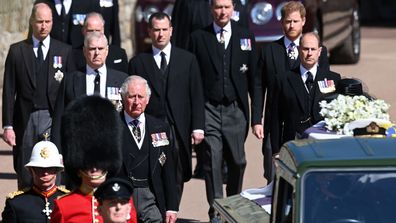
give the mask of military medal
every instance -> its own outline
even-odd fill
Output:
[[[325,94],[328,93],[334,92],[336,90],[334,82],[334,80],[328,80],[325,78],[324,80],[320,81],[318,81],[318,85],[321,93]]]
[[[241,50],[246,51],[251,51],[252,49],[251,40],[248,38],[244,39],[240,39],[240,46]]]
[[[157,133],[151,134],[152,142],[153,146],[156,147],[162,146],[169,145],[169,141],[165,132],[160,132],[162,133]]]
[[[246,64],[242,64],[241,68],[240,66],[240,70],[243,74],[244,73],[248,70],[248,68]]]
[[[237,22],[240,20],[240,12],[235,10],[234,11],[232,15],[231,19]]]
[[[74,25],[80,25],[82,26],[84,22],[86,15],[84,14],[73,14],[72,17],[73,19],[72,20]]]
[[[159,160],[159,161],[162,167],[164,165],[167,158],[166,157],[165,153],[163,152],[162,152],[158,160]]]
[[[61,69],[59,68],[62,68],[62,57],[60,56],[54,56],[53,61],[53,66],[55,69],[57,68]]]
[[[59,70],[55,73],[54,78],[55,80],[59,82],[61,82],[63,78],[64,75],[63,72],[62,72]]]
[[[117,111],[121,111],[122,109],[122,102],[120,93],[120,89],[117,87],[107,87],[107,98],[112,102],[115,107]]]
[[[50,220],[51,217],[50,216],[52,212],[52,211],[49,206],[50,204],[47,200],[45,206],[45,208],[41,211],[48,217],[46,218]]]

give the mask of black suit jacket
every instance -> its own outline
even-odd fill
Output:
[[[56,144],[59,150],[61,151],[60,131],[61,127],[61,119],[64,111],[68,104],[75,99],[81,96],[86,96],[86,72],[76,71],[71,73],[62,81],[57,97],[55,112],[52,125],[51,136],[51,141]],[[107,70],[106,87],[115,87],[120,88],[122,84],[127,77],[127,74],[108,68]]]
[[[289,64],[288,57],[284,43],[284,37],[279,39],[264,46],[261,50],[258,63],[259,72],[261,72],[262,84],[263,96],[267,95],[266,96],[265,115],[264,125],[265,129],[265,133],[268,133],[270,129],[270,125],[269,124],[271,119],[270,106],[272,99],[272,92],[274,88],[276,75],[280,75],[297,67],[300,65],[300,58],[298,57],[293,67]],[[328,70],[330,69],[329,64],[327,53],[327,48],[323,45],[319,61],[319,66],[321,69]]]
[[[31,112],[33,112],[33,97],[36,89],[35,60],[35,55],[33,49],[33,43],[31,38],[19,42],[11,45],[7,57],[5,64],[3,91],[3,105],[2,109],[3,121],[2,119],[3,126],[13,126],[16,135],[17,145],[21,142],[25,128]],[[46,57],[48,60],[48,80],[47,96],[49,100],[49,110],[51,115],[53,115],[57,93],[60,86],[61,79],[55,80],[55,74],[58,70],[62,72],[64,77],[67,77],[67,73],[75,70],[74,63],[72,59],[72,50],[70,46],[51,38],[48,53]],[[62,60],[62,68],[54,68],[54,56],[61,56]]]
[[[309,113],[307,105],[307,96],[308,94],[303,81],[298,67],[291,71],[286,72],[276,77],[276,83],[274,93],[274,99],[271,106],[271,126],[270,131],[271,143],[274,154],[279,152],[280,146],[284,143],[295,138],[297,132],[302,133],[298,128],[299,122],[306,120],[307,116]],[[340,79],[340,74],[318,68],[318,70],[314,80],[313,93],[314,91],[312,109],[311,123],[314,124],[323,119],[319,113],[320,109],[319,102],[324,98],[325,94],[321,92],[317,81],[322,81],[326,78],[328,81],[333,79],[335,86]]]
[[[166,133],[169,140],[169,126],[164,122],[152,116],[145,114],[146,121],[145,126],[145,135],[144,137],[149,139],[149,174],[150,172],[149,180],[150,188],[156,198],[157,206],[164,217],[167,210],[178,211],[178,207],[176,193],[176,179],[175,175],[176,171],[175,166],[177,165],[173,155],[173,148],[169,146],[172,144],[155,147],[152,143],[152,134],[161,133]],[[124,124],[123,129],[122,150],[123,164],[122,168],[120,172],[120,176],[129,180],[129,170],[128,168],[134,158],[131,147],[137,147],[132,135],[125,121],[124,111],[122,111],[120,115],[121,120]],[[160,164],[159,159],[163,152],[167,158],[164,165]]]
[[[236,90],[237,97],[246,118],[247,122],[249,122],[249,113],[248,92],[251,99],[252,116],[251,123],[252,125],[261,123],[262,103],[263,103],[261,85],[261,79],[257,71],[257,57],[255,49],[255,39],[253,34],[248,30],[239,26],[234,22],[232,22],[232,36],[228,47],[231,47],[230,76]],[[203,29],[193,32],[191,36],[190,49],[196,56],[200,67],[204,90],[205,98],[209,94],[208,89],[210,89],[215,79],[220,76],[222,62],[217,55],[216,51],[218,43],[212,24]],[[251,45],[251,50],[241,50],[241,39],[250,39]],[[248,127],[246,130],[246,137],[247,135]],[[247,70],[243,70],[244,66]]]
[[[146,109],[145,113],[161,118],[161,114],[166,114],[174,120],[177,133],[180,135],[183,145],[184,152],[179,153],[181,157],[184,176],[184,180],[187,181],[191,178],[192,169],[191,158],[191,134],[194,129],[199,129],[204,130],[204,99],[201,78],[197,61],[194,55],[182,49],[172,46],[169,63],[167,68],[169,72],[168,74],[166,95],[163,95],[163,83],[157,72],[158,67],[154,60],[152,50],[138,55],[131,59],[129,66],[129,74],[141,76],[147,80],[152,92],[149,103]],[[165,112],[161,102],[165,100],[170,108]]]
[[[113,45],[109,45],[109,49],[108,54],[106,60],[106,66],[112,69],[120,71],[126,73],[128,72],[128,61],[126,51],[122,48],[118,46]],[[78,69],[81,70],[85,69],[86,61],[83,52],[82,45],[81,47],[73,49],[73,52],[74,60]]]

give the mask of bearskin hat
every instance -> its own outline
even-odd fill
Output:
[[[95,167],[107,171],[109,177],[116,175],[120,169],[122,164],[121,151],[121,123],[119,115],[114,106],[109,100],[98,96],[85,96],[75,100],[68,105],[62,117],[61,136],[61,142],[64,158],[65,171],[75,185],[81,185],[81,180],[78,176],[78,171]]]

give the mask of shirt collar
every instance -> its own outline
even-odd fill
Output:
[[[152,45],[153,54],[154,56],[159,55],[161,51],[164,52],[167,57],[169,57],[171,52],[171,43],[169,42],[165,47],[163,50],[161,50],[157,48]]]
[[[284,37],[284,42],[286,49],[290,44],[291,42],[295,42],[293,43],[297,46],[299,46],[299,41],[300,43],[299,39],[300,41],[300,37],[299,37],[294,41],[292,41],[285,36]]]
[[[86,74],[91,75],[91,74],[95,74],[96,76],[96,71],[87,64],[86,65]],[[99,73],[101,74],[105,74],[107,70],[106,65],[105,63],[103,66],[98,69]]]
[[[312,73],[310,74],[312,74],[314,79],[315,79],[317,72],[317,68],[318,66],[316,65],[314,66],[310,69],[309,70],[304,67],[304,66],[300,64],[300,74],[305,77],[306,77],[306,74],[308,71]]]
[[[50,40],[50,36],[48,35],[42,42],[43,43],[43,47],[45,48],[49,48]],[[39,46],[39,42],[40,42],[36,37],[33,36],[35,35],[32,35],[33,45],[35,48]]]
[[[125,112],[125,109],[124,112],[125,121],[128,125],[131,121],[135,120],[135,118],[133,118],[128,114]],[[136,119],[138,119],[140,123],[145,123],[145,114],[143,113]]]
[[[221,30],[222,29],[227,32],[231,32],[231,22],[229,22],[223,27],[218,26],[215,22],[213,22],[213,26],[215,33],[219,33]]]

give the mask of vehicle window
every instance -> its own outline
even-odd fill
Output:
[[[281,179],[280,177],[279,182],[277,202],[276,209],[277,207],[276,214],[276,221],[274,222],[285,223],[291,223],[292,221],[293,209],[293,189],[292,185],[282,178]]]
[[[314,223],[318,222],[329,223],[366,223],[370,222],[377,223],[381,223],[394,222],[396,207],[396,191],[394,188],[396,184],[396,171],[356,171],[342,172],[338,171],[336,172],[310,172],[303,177],[302,196],[302,222],[307,223]]]

